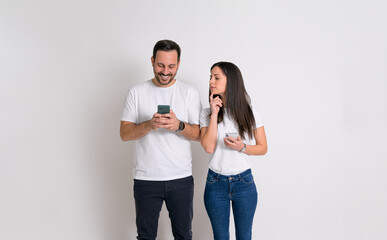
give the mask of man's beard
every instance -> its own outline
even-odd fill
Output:
[[[163,81],[160,75],[163,75],[160,73],[156,73],[155,71],[155,78],[160,85],[167,85],[171,83],[174,78],[175,78],[176,74],[174,75],[170,74],[166,75],[169,76],[169,81],[167,82],[166,83],[164,79]]]

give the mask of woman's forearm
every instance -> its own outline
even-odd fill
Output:
[[[213,152],[215,149],[217,141],[217,116],[211,115],[210,120],[209,126],[207,127],[203,127],[202,130],[201,140],[201,144],[206,152],[209,153],[213,153]]]
[[[250,155],[262,155],[266,154],[267,150],[267,146],[263,145],[246,145],[246,149],[244,153]]]

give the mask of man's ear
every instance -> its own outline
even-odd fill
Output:
[[[151,60],[152,65],[154,68],[154,62],[155,60],[153,56],[152,55]]]

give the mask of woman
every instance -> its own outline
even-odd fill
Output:
[[[201,143],[206,152],[212,154],[210,161],[204,196],[205,205],[212,227],[215,240],[229,239],[230,202],[232,206],[235,226],[236,240],[252,239],[252,225],[257,202],[257,193],[251,170],[251,155],[264,155],[267,151],[267,146],[264,128],[259,114],[250,104],[250,99],[245,89],[243,79],[239,68],[231,62],[218,62],[211,67],[211,71],[209,100],[210,108],[203,109],[200,116],[201,138]]]

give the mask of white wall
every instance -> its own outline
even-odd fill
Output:
[[[263,113],[269,146],[268,155],[257,158],[253,169],[259,194],[259,202],[253,229],[254,239],[278,240],[289,239],[349,239],[353,240],[386,239],[387,209],[387,178],[385,174],[387,167],[387,56],[386,2],[381,0],[271,1],[115,1],[100,0],[70,1],[43,1],[1,0],[0,5],[0,161],[0,239],[112,240],[135,239],[136,233],[131,171],[133,143],[122,143],[119,137],[119,122],[126,91],[129,87],[152,77],[150,58],[155,42],[164,38],[175,40],[182,48],[182,58],[178,78],[188,82],[199,89],[203,106],[208,106],[207,97],[210,65],[219,60],[232,61],[240,67],[253,102]],[[194,240],[211,239],[211,229],[202,201],[208,158],[199,143],[193,143],[195,188]],[[164,208],[159,225],[159,239],[171,239],[169,219]]]

